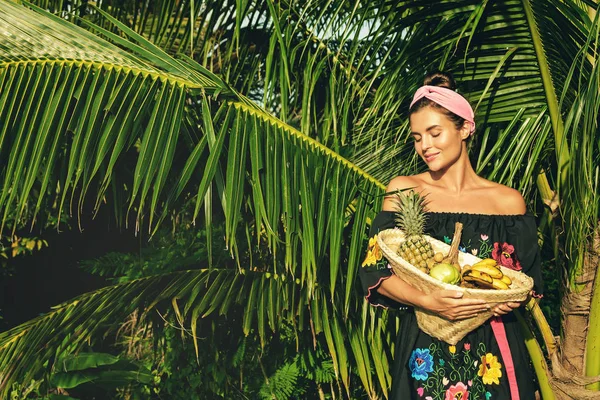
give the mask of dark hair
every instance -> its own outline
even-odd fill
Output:
[[[413,113],[423,108],[428,107],[434,108],[444,114],[448,119],[454,123],[456,129],[460,129],[464,126],[465,119],[459,116],[438,104],[426,98],[422,98],[411,107],[409,111],[409,117]],[[428,73],[424,80],[424,85],[435,86],[447,88],[452,90],[456,90],[456,83],[451,73],[439,71]]]

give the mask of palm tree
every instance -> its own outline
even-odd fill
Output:
[[[78,16],[61,12],[66,2],[37,1],[88,30],[39,11],[37,15],[3,1],[1,20],[11,40],[0,52],[0,158],[8,161],[0,170],[3,181],[0,202],[5,227],[44,218],[44,213],[80,212],[85,201],[111,204],[120,220],[151,231],[193,190],[198,225],[209,231],[214,213],[225,215],[226,242],[235,258],[238,241],[248,237],[266,242],[274,255],[272,265],[258,270],[241,265],[235,270],[209,265],[205,269],[143,279],[85,295],[37,319],[0,335],[0,389],[4,394],[13,381],[26,380],[52,368],[52,359],[66,351],[73,351],[107,323],[120,321],[138,307],[147,312],[172,301],[188,317],[194,334],[197,317],[218,311],[224,314],[232,303],[246,304],[245,333],[254,325],[262,338],[283,318],[310,324],[313,334],[326,342],[340,380],[348,390],[350,373],[357,373],[371,399],[388,390],[388,355],[393,333],[385,329],[397,316],[369,309],[355,294],[354,284],[367,222],[380,205],[383,183],[398,173],[410,173],[422,168],[410,150],[404,112],[410,93],[418,86],[425,71],[435,68],[453,69],[463,92],[476,106],[483,132],[473,149],[478,173],[521,190],[534,208],[542,210],[540,229],[567,276],[563,298],[564,313],[560,347],[545,327],[543,333],[553,366],[550,383],[557,396],[585,396],[583,374],[600,375],[600,363],[593,349],[598,340],[599,291],[592,290],[598,263],[598,212],[597,79],[595,2],[589,1],[486,1],[308,2],[302,6],[268,0],[264,2],[152,2],[101,2],[98,9],[67,2]],[[568,371],[561,367],[575,354],[579,360]],[[582,307],[592,315],[571,312]],[[544,398],[552,398],[545,385]]]

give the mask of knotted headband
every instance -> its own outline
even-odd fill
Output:
[[[450,89],[442,87],[425,85],[419,88],[415,93],[409,108],[413,106],[416,102],[424,97],[436,103],[471,123],[471,128],[470,132],[472,135],[475,129],[474,112],[468,101],[462,96],[456,92]]]

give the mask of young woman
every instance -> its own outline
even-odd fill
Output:
[[[410,188],[427,197],[427,215],[426,234],[449,243],[453,235],[455,222],[464,224],[460,249],[482,258],[495,258],[499,264],[527,273],[535,282],[534,291],[541,295],[542,285],[536,225],[533,215],[527,214],[525,203],[518,191],[482,178],[475,173],[467,153],[467,142],[475,130],[473,111],[467,100],[455,92],[455,83],[451,75],[438,72],[427,76],[423,87],[418,89],[410,106],[409,115],[415,150],[428,166],[428,171],[417,175],[396,177],[389,184],[387,192]],[[392,273],[384,259],[364,264],[359,271],[366,298],[371,304],[403,311],[392,372],[392,392],[390,399],[475,400],[535,399],[535,385],[529,357],[516,318],[511,311],[523,304],[510,302],[493,307],[495,317],[470,333],[454,347],[423,333],[418,327],[412,308],[419,307],[451,320],[465,319],[490,308],[483,300],[461,298],[461,291],[444,290],[426,295]],[[371,237],[380,231],[394,227],[394,202],[392,196],[385,199],[382,210],[374,220],[371,229]]]

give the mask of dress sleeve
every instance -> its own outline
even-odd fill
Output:
[[[369,244],[366,252],[366,256],[359,269],[359,275],[363,291],[365,297],[372,305],[392,308],[397,309],[407,309],[408,307],[385,296],[377,292],[378,288],[384,280],[389,278],[392,274],[391,270],[386,259],[377,245],[377,234],[381,231],[395,227],[393,212],[387,211],[381,211],[372,222],[369,237]]]
[[[516,239],[515,244],[516,250],[516,254],[522,268],[522,272],[531,277],[534,281],[534,297],[540,298],[543,297],[544,286],[543,281],[541,267],[541,259],[538,241],[537,227],[535,219],[532,215],[528,215],[515,226],[520,231],[515,235]]]

